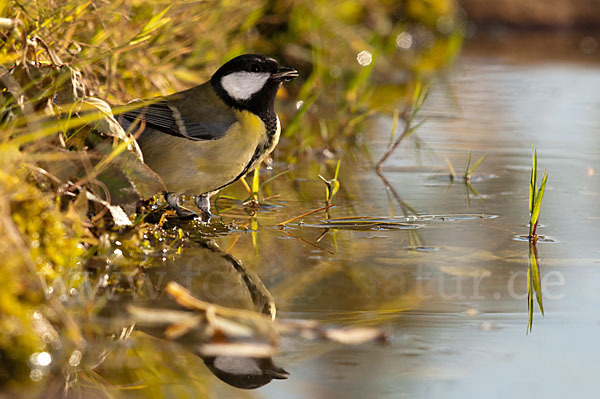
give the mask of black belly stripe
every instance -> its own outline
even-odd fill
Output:
[[[265,125],[266,135],[266,140],[258,144],[251,158],[244,168],[241,173],[236,176],[233,180],[213,190],[213,191],[217,191],[235,182],[243,177],[248,172],[250,168],[257,160],[261,158],[264,154],[273,144],[277,130],[277,115],[275,113],[263,116],[259,116]]]

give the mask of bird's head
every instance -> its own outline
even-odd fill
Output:
[[[211,78],[211,84],[219,96],[230,106],[240,109],[248,110],[256,114],[261,115],[273,110],[274,98],[282,82],[286,82],[298,76],[298,72],[291,68],[282,67],[275,59],[264,55],[256,54],[245,54],[237,57],[229,61],[219,68]]]

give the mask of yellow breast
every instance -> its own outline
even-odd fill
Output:
[[[231,182],[241,174],[251,160],[257,148],[265,143],[267,139],[265,125],[259,117],[249,111],[234,111],[238,121],[232,125],[222,137],[216,140],[196,141],[164,134],[148,135],[143,143],[144,154],[147,164],[161,176],[169,191],[193,195],[197,195],[215,190]],[[273,148],[268,148],[265,154],[253,162],[250,170],[254,168]]]

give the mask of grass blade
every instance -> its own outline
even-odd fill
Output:
[[[291,168],[286,170],[285,170],[276,174],[265,180],[260,184],[259,189],[260,191],[266,185],[272,181],[286,174],[291,172],[293,169]]]
[[[533,206],[533,210],[531,216],[531,221],[534,226],[537,224],[541,208],[542,199],[544,194],[547,180],[548,176],[545,171],[542,182],[539,189],[537,191],[535,200]]]
[[[469,176],[473,174],[475,172],[485,159],[487,155],[488,154],[484,154],[477,160],[473,166],[473,167],[468,170],[468,174]]]
[[[333,179],[336,180],[338,179],[339,172],[341,163],[341,159],[339,159],[337,163],[336,168]]]
[[[464,178],[465,180],[469,180],[469,171],[471,160],[471,150],[469,149],[468,151],[465,168],[464,171]]]
[[[532,146],[533,158],[533,165],[531,175],[530,185],[529,208],[530,213],[533,213],[533,209],[536,195],[537,175],[537,150]]]

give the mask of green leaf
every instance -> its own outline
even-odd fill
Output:
[[[340,184],[338,180],[334,179],[331,183],[331,194],[329,199],[331,200],[339,190]]]
[[[338,179],[339,171],[340,170],[341,158],[337,163],[336,168],[333,179],[336,180]]]
[[[423,84],[422,80],[418,79],[416,82],[411,101],[411,109],[412,107],[411,117],[414,117],[420,109],[426,98],[428,93],[427,86]]]
[[[403,138],[407,138],[420,128],[428,119],[429,118],[425,117],[409,129],[406,133]]]
[[[542,201],[545,190],[547,180],[548,176],[546,172],[544,172],[543,180],[538,191],[537,192],[531,216],[531,221],[534,226],[537,223],[539,216]]]
[[[532,145],[533,161],[533,165],[531,175],[530,185],[529,208],[530,213],[533,213],[533,209],[536,196],[537,174],[537,150]]]
[[[157,14],[152,17],[142,29],[142,31],[135,36],[129,43],[130,45],[134,45],[147,40],[151,38],[151,33],[166,24],[172,19],[168,18],[163,18],[166,13],[170,8],[172,6],[167,6],[164,10]]]
[[[485,159],[487,155],[485,154],[479,158],[473,166],[468,172],[468,175],[470,175],[475,172]]]
[[[318,174],[318,178],[322,180],[326,187],[326,202],[330,202],[335,195],[338,191],[340,187],[340,184],[337,178],[339,174],[341,159],[337,162],[335,173],[334,171],[334,179],[328,180],[322,176]]]

